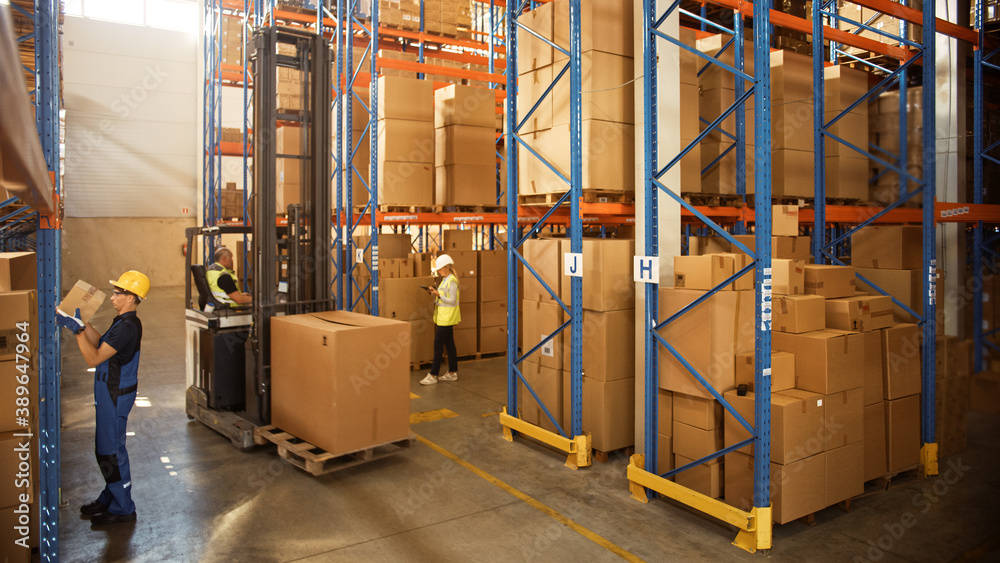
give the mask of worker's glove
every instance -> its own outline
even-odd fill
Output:
[[[80,316],[80,309],[77,308],[74,316],[70,316],[57,308],[57,315],[56,320],[59,325],[69,330],[74,334],[80,334],[85,329],[85,325]]]

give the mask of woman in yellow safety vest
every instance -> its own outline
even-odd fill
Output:
[[[461,320],[459,308],[459,293],[458,280],[453,271],[454,262],[450,256],[446,254],[438,256],[432,269],[433,273],[443,278],[437,288],[429,288],[429,292],[435,296],[435,307],[433,319],[435,326],[433,363],[429,374],[419,382],[423,385],[433,385],[439,381],[454,381],[458,380],[457,367],[457,354],[454,337],[453,329]],[[442,360],[442,354],[446,347],[448,356],[449,370],[445,375],[438,376]]]

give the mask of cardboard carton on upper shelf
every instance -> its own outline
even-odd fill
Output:
[[[633,3],[629,0],[580,0],[580,46],[581,52],[600,51],[632,58],[634,52],[633,39]],[[568,53],[570,49],[569,20],[569,0],[558,0],[553,2],[554,10],[553,21],[554,43]],[[569,57],[560,50],[552,50],[553,62],[565,61]]]
[[[779,236],[772,236],[772,259],[784,259],[801,260],[807,263],[811,260],[810,249],[810,238],[802,236],[791,237]],[[736,235],[734,238],[753,252],[756,242],[755,235]],[[731,245],[730,252],[738,253],[743,251],[737,247]]]
[[[805,268],[805,290],[807,294],[820,295],[828,299],[851,297],[856,293],[855,280],[855,272],[854,268],[847,266],[824,265],[818,264],[807,264]]]
[[[37,260],[35,252],[1,252],[0,257],[0,292],[20,291],[37,289],[38,280],[37,271]]]
[[[433,164],[435,160],[435,130],[432,123],[428,121],[407,120],[395,118],[389,119],[380,119],[378,123],[378,152],[379,162],[390,161]]]
[[[553,124],[553,95],[542,96],[552,84],[553,65],[547,65],[527,72],[519,68],[520,76],[518,80],[517,104],[518,120],[528,119],[520,132],[529,133],[550,129]],[[529,115],[531,108],[535,108],[533,112]]]
[[[496,97],[492,90],[457,84],[453,84],[434,91],[434,109],[435,127],[439,128],[451,125],[465,125],[494,128],[495,124],[496,104]]]
[[[796,205],[776,205],[772,207],[772,236],[799,236],[799,207]]]
[[[771,406],[771,460],[777,463],[786,464],[811,456],[824,450],[824,422],[825,410],[824,399],[822,395],[794,389],[772,393]],[[756,395],[750,392],[740,397],[735,389],[725,393],[724,397],[748,423],[753,424]],[[725,415],[725,446],[732,446],[750,437],[750,433],[733,416]],[[749,445],[737,450],[749,454],[753,453],[753,446]]]
[[[272,350],[272,423],[290,434],[337,455],[407,438],[409,434],[409,388],[410,328],[407,323],[341,311],[273,317],[271,324]]]
[[[635,179],[633,171],[635,125],[590,119],[582,123],[583,180],[582,189],[630,193],[635,191]],[[560,193],[568,191],[568,184],[524,147],[519,147],[519,171],[521,178],[519,189],[521,194]],[[559,125],[547,130],[535,132],[535,141],[527,143],[565,178],[570,178],[569,125]]]
[[[529,32],[518,33],[517,51],[516,55],[519,75],[549,65],[553,62],[553,50],[549,42],[543,40]],[[554,4],[548,3],[539,5],[534,9],[524,14],[519,20],[525,27],[535,32],[539,36],[550,40],[553,38]]]
[[[857,332],[867,332],[892,326],[892,302],[891,298],[879,295],[873,296],[860,296],[832,299],[826,300],[826,327]]]
[[[552,295],[544,286],[548,286],[556,296],[560,295],[562,276],[561,266],[562,258],[560,250],[561,246],[561,239],[528,239],[523,245],[522,250],[525,261],[534,270],[535,274],[525,270],[523,275],[524,279],[524,291],[523,295],[525,300],[554,302],[555,300]],[[520,264],[518,268],[525,269]]]
[[[615,54],[594,50],[585,52],[581,56],[582,81],[581,112],[583,120],[594,119],[623,123],[634,123],[634,67],[633,58]],[[562,80],[556,82],[552,90],[552,125],[568,125],[570,121],[570,93],[569,82]]]
[[[488,166],[492,169],[496,166],[495,143],[495,132],[493,127],[483,127],[467,125],[451,125],[434,129],[435,138],[434,161],[436,166],[455,165],[469,165]]]
[[[391,76],[379,76],[378,81],[378,120],[389,119],[428,122],[434,124],[434,95],[433,84],[429,81],[403,77]]]
[[[727,291],[713,294],[700,304],[664,327],[659,334],[720,393],[735,387],[735,355],[753,351],[754,322],[753,293],[745,291]],[[660,387],[668,390],[706,398],[712,396],[671,353],[661,346],[659,352]],[[703,295],[704,291],[669,288],[661,288],[659,298],[659,319],[667,318]]]
[[[864,339],[862,335],[833,329],[827,329],[803,334],[792,334],[780,332],[772,333],[772,349],[792,353],[795,357],[796,387],[822,394],[831,394],[863,386]]]
[[[864,227],[851,236],[852,264],[856,267],[902,270],[922,268],[922,226],[881,226],[876,225]]]
[[[679,288],[702,290],[709,290],[714,288],[734,274],[734,255],[712,254],[697,256],[674,256],[674,287]],[[728,284],[724,289],[729,289]]]
[[[447,253],[454,251],[474,251],[474,233],[472,230],[460,229],[447,229],[442,232],[443,242],[442,252]]]
[[[495,206],[505,204],[505,198],[498,202],[496,196],[497,185],[495,176],[496,170],[493,165],[482,165],[455,164],[434,167],[434,200],[436,205],[449,206]]]
[[[699,428],[673,420],[673,439],[674,453],[694,460],[702,458],[723,449],[723,427],[708,429]],[[718,458],[711,463],[716,463],[722,458]]]
[[[804,294],[804,272],[805,262],[801,260],[794,260],[776,258],[772,260],[772,295],[795,295]]]
[[[772,329],[779,332],[796,333],[803,333],[825,329],[825,300],[822,296],[814,295],[784,295],[774,297],[772,301]]]
[[[922,281],[919,269],[905,270],[876,269],[871,268],[857,268],[858,279],[857,288],[872,295],[883,295],[881,293],[861,279],[862,277],[871,282],[918,314],[922,311],[922,302],[920,298],[922,294]],[[915,318],[893,302],[892,308],[894,322],[909,323],[916,322]]]
[[[428,163],[403,161],[387,161],[380,158],[378,164],[378,174],[379,188],[378,205],[421,206],[433,205],[435,193],[435,170],[432,164]]]

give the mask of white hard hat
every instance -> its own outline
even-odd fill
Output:
[[[453,259],[447,254],[441,254],[433,261],[432,266],[432,273],[436,274],[439,269],[449,265],[453,265],[454,263]]]

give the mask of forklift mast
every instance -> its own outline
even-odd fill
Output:
[[[254,87],[252,152],[253,156],[253,234],[251,246],[253,271],[253,324],[247,344],[246,381],[246,418],[259,426],[270,423],[270,318],[276,315],[291,315],[336,309],[332,292],[332,236],[331,159],[332,54],[330,42],[321,35],[296,29],[271,26],[261,28],[253,37],[255,52],[250,59]],[[278,67],[295,69],[301,75],[301,112],[279,111],[277,100]],[[277,158],[299,165],[300,180],[297,202],[277,210]],[[278,126],[297,129],[302,154],[278,154],[277,149]],[[285,222],[279,214],[287,214]]]

